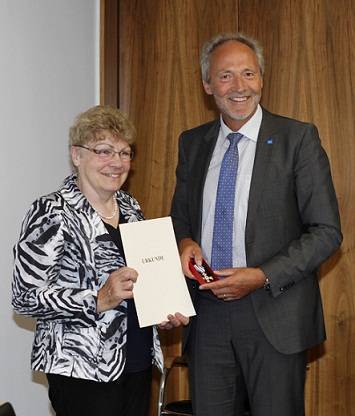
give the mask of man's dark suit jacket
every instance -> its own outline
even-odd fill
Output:
[[[288,354],[299,352],[318,344],[325,340],[325,333],[322,306],[316,270],[339,246],[342,239],[337,201],[333,185],[327,156],[321,145],[316,126],[272,114],[263,109],[263,116],[257,144],[249,197],[245,236],[247,267],[260,267],[271,282],[271,290],[259,289],[251,293],[252,303],[258,320],[269,342],[280,352]],[[217,120],[182,133],[179,145],[179,160],[176,172],[177,180],[171,213],[178,243],[182,238],[190,238],[201,244],[202,198],[206,175],[219,132],[221,122]],[[196,282],[187,278],[193,299],[196,292]]]

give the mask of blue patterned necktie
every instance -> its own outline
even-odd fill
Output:
[[[211,261],[211,265],[214,270],[233,267],[233,255],[232,251],[233,241],[233,230],[234,210],[235,192],[239,158],[238,148],[238,144],[243,135],[239,133],[231,133],[226,137],[230,142],[229,147],[225,153],[222,162],[219,176],[216,200],[213,233]]]

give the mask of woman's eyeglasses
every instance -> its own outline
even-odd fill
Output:
[[[134,152],[132,150],[128,149],[124,149],[120,151],[116,151],[112,146],[108,145],[98,145],[94,147],[93,148],[82,145],[76,145],[74,146],[79,147],[90,151],[96,154],[100,160],[106,161],[111,160],[113,159],[116,154],[118,155],[121,161],[125,162],[130,161],[132,160],[134,156]]]

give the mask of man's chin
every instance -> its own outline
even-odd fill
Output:
[[[255,109],[254,111],[245,113],[230,113],[226,114],[228,118],[234,121],[245,121],[252,117],[252,116],[255,112]]]
[[[242,121],[246,120],[251,117],[252,114],[240,114],[236,115],[233,115],[232,119],[236,121]]]
[[[236,121],[245,121],[251,118],[254,114],[256,112],[257,106],[251,110],[249,108],[249,112],[247,109],[245,112],[230,112],[227,116]]]

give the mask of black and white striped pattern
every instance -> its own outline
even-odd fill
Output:
[[[37,318],[37,324],[32,354],[32,369],[45,372],[104,382],[115,380],[121,375],[125,362],[125,349],[127,324],[126,303],[122,302],[116,309],[98,314],[96,310],[97,291],[102,287],[111,272],[124,265],[124,261],[117,247],[111,240],[102,221],[76,185],[76,176],[72,175],[66,179],[62,187],[56,192],[40,198],[33,203],[23,222],[19,240],[14,249],[13,306],[16,312]],[[116,195],[121,211],[128,222],[143,220],[143,215],[137,201],[125,192],[119,191]],[[154,328],[154,349],[152,357],[156,365],[161,369],[163,359],[156,329]]]

